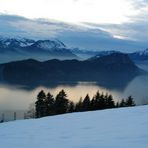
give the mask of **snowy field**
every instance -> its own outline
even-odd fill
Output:
[[[0,148],[148,148],[148,106],[141,106],[137,107],[114,109],[106,110],[81,113],[75,113],[56,116],[37,119],[26,120],[10,122],[0,124]]]

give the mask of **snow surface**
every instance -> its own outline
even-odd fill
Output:
[[[54,48],[65,48],[66,46],[61,42],[57,40],[56,41],[46,40],[41,40],[37,42],[37,47],[44,49],[48,49],[47,50]]]
[[[139,51],[132,53],[140,56],[147,56],[148,54],[148,47],[147,49],[140,51]]]
[[[21,121],[17,121],[5,123],[0,124],[0,147],[3,148],[48,148],[46,147],[53,148],[148,148],[148,106],[141,106],[137,107],[114,109],[100,111],[96,111],[80,113],[74,113],[43,118],[39,119],[33,119]]]
[[[12,44],[13,43],[14,43],[22,47],[24,47],[31,46],[35,41],[29,39],[23,38],[0,38],[0,42],[5,46],[8,46]]]

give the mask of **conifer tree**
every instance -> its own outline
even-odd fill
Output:
[[[136,105],[133,98],[131,97],[133,96],[129,96],[126,100],[126,103],[125,101],[126,106],[135,106]]]
[[[53,95],[49,92],[48,92],[45,100],[46,108],[46,115],[53,115],[55,112],[54,104],[55,102]]]
[[[37,101],[35,102],[36,112],[36,118],[38,118],[46,116],[46,107],[45,103],[46,95],[44,91],[42,89],[37,96]]]
[[[75,109],[76,112],[81,112],[82,110],[82,106],[83,108],[82,103],[82,98],[81,96],[79,100],[76,104]]]
[[[104,94],[102,93],[98,101],[98,106],[99,104],[98,109],[105,109],[106,107],[106,102]]]
[[[109,108],[120,107],[135,106],[135,104],[134,100],[130,95],[126,100],[126,101],[123,99],[119,102],[116,103],[116,106],[112,96],[107,94],[105,95],[102,93],[101,95],[98,90],[95,96],[94,96],[92,100],[90,98],[88,94],[86,96],[82,102],[82,97],[76,104],[72,101],[70,101],[67,99],[67,95],[64,90],[61,90],[57,95],[55,99],[54,98],[52,94],[50,94],[50,92],[46,95],[44,91],[42,90],[38,93],[37,97],[37,101],[35,103],[35,110],[36,118],[38,118],[46,116],[58,114],[62,114],[68,112],[77,112],[84,111],[97,110]]]
[[[94,106],[93,110],[98,110],[100,107],[99,100],[100,102],[100,96],[101,96],[99,91],[98,90],[96,94],[93,98],[94,99],[93,104],[94,102],[93,108]]]
[[[95,110],[96,106],[96,104],[95,106],[96,101],[94,96],[90,102],[90,110]]]
[[[122,99],[120,103],[119,107],[126,107],[126,103],[124,99]]]
[[[91,109],[90,106],[90,98],[88,94],[87,94],[82,103],[82,105],[83,111],[87,111]]]
[[[112,95],[110,95],[108,96],[107,94],[106,99],[106,108],[114,108],[115,107],[115,103],[113,99]]]
[[[68,113],[69,111],[70,113],[75,111],[75,105],[73,101],[69,101],[68,109]]]
[[[61,114],[66,113],[68,109],[68,105],[69,101],[67,98],[67,95],[64,90],[61,90],[57,95],[55,101],[55,106],[56,114]]]

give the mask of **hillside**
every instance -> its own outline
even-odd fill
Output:
[[[50,83],[61,82],[65,82],[92,81],[90,82],[95,81],[99,83],[101,85],[114,85],[118,87],[119,89],[119,85],[123,86],[132,79],[136,76],[141,74],[144,72],[136,66],[128,57],[126,54],[116,53],[110,55],[91,60],[77,61],[79,60],[62,60],[64,61],[56,60],[51,60],[43,62],[40,62],[32,59],[21,61],[12,62],[0,65],[0,77],[1,81],[5,81],[5,82],[13,84],[30,85],[47,85]]]
[[[136,62],[143,61],[148,61],[148,49],[146,49],[144,50],[137,51],[130,53],[126,53],[132,61]],[[95,53],[91,52],[92,54],[89,53],[89,55],[92,55],[90,59],[90,60],[95,59],[99,57],[101,57],[109,55],[115,53],[125,53],[123,52],[113,50],[109,50],[107,51],[99,51],[96,53],[97,54],[93,56],[93,54]],[[76,54],[77,54],[77,52],[73,52]]]
[[[146,50],[138,51],[134,52],[129,54],[129,57],[134,61],[147,61],[148,59],[148,49],[144,49]]]
[[[0,144],[2,148],[42,148],[46,147],[57,148],[114,148],[148,148],[148,120],[147,116],[148,110],[148,106],[138,106],[140,107],[123,108],[89,112],[79,113],[74,113],[56,116],[42,118],[40,119],[35,119],[20,121],[11,122],[0,124]]]

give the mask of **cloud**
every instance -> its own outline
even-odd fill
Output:
[[[79,30],[79,29],[82,30],[83,29],[84,31],[84,27],[81,27],[81,29],[77,26],[70,25],[60,22],[54,20],[38,19],[28,19],[24,17],[13,15],[0,15],[0,35],[3,36],[3,35],[6,36],[6,35],[11,36],[22,36],[34,38],[52,38],[56,37],[58,33],[62,32],[64,30],[72,30],[76,29]]]
[[[80,25],[73,24],[61,22],[60,21],[45,19],[27,19],[27,18],[14,15],[0,15],[0,24],[1,22],[0,29],[0,34],[5,36],[6,35],[8,34],[14,36],[28,36],[34,38],[56,38],[59,34],[63,34],[65,32],[87,32],[94,34],[99,33],[102,37],[105,36],[110,36],[110,34],[106,32],[96,29],[90,29],[86,26],[80,24]]]
[[[133,4],[134,9],[136,9],[138,10],[138,14],[135,16],[129,16],[129,19],[130,21],[119,24],[113,23],[109,24],[103,24],[93,23],[85,22],[84,24],[88,25],[91,28],[98,28],[110,33],[113,37],[120,38],[128,40],[131,40],[139,42],[143,42],[144,45],[147,41],[148,42],[148,7],[148,1],[146,0],[130,0],[131,4]]]
[[[131,41],[125,38],[124,39],[118,38],[116,37],[126,36],[125,31],[128,35],[128,30],[129,30],[131,34],[131,30],[124,25],[119,25],[115,24],[109,25],[105,24],[101,26],[101,25],[89,23],[83,23],[77,24],[65,23],[60,21],[45,19],[39,18],[41,19],[28,19],[24,17],[9,15],[0,15],[0,36],[19,37],[25,37],[35,39],[58,39],[62,41],[69,47],[78,47],[83,49],[100,50],[118,50],[123,51],[129,50],[142,49],[146,48],[146,44],[144,43]],[[132,33],[133,35],[134,37],[134,33]],[[135,27],[130,27],[133,28]]]
[[[135,10],[136,5],[140,0],[135,0],[136,4],[133,4],[134,0],[36,0],[38,1],[30,0],[12,0],[14,1],[8,0],[1,0],[0,3],[0,11],[1,13],[5,13],[19,15],[29,18],[47,18],[54,19],[66,22],[80,23],[81,22],[102,23],[112,23],[121,24],[121,23],[129,21],[129,16],[134,16],[140,11],[136,9]]]
[[[135,9],[140,9],[147,6],[148,2],[147,0],[131,0],[131,3]]]
[[[35,3],[31,0],[13,0],[13,2],[6,0],[1,2],[0,9],[0,36],[18,36],[30,38],[41,39],[57,38],[65,42],[68,46],[73,47],[87,48],[96,49],[116,49],[123,50],[127,49],[131,50],[142,49],[147,47],[148,37],[148,0],[110,0],[112,1],[104,0],[51,0],[40,0]],[[14,15],[5,15],[1,12],[6,12],[12,14],[19,14],[25,17]],[[57,19],[61,21],[59,21],[52,19]]]

